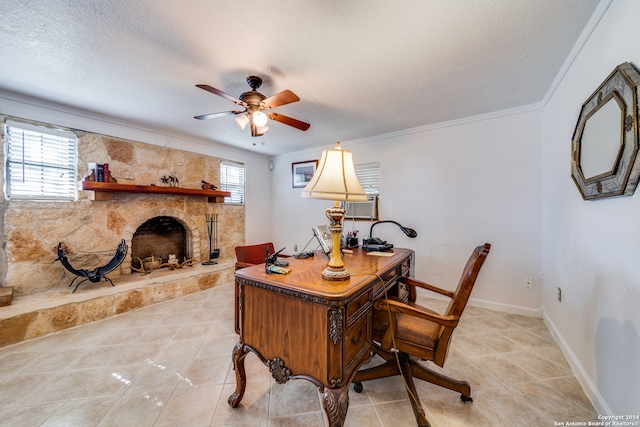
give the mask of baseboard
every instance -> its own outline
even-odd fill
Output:
[[[518,314],[531,317],[541,317],[551,334],[554,340],[562,352],[570,366],[574,375],[588,398],[599,415],[614,415],[609,406],[603,398],[594,384],[586,373],[578,359],[567,343],[564,339],[555,325],[543,308],[536,309],[508,304],[470,298],[468,305],[503,312]],[[430,298],[448,301],[448,298],[429,293],[428,297]]]
[[[536,309],[508,304],[489,301],[480,299],[470,298],[467,305],[498,311],[522,315],[530,317],[541,317],[541,313],[540,309]],[[434,293],[418,289],[418,295],[433,299],[445,301],[450,301],[450,299],[444,296]]]
[[[571,368],[574,375],[580,384],[587,397],[591,402],[598,414],[603,415],[615,415],[600,394],[597,388],[585,371],[575,354],[564,339],[555,325],[547,313],[546,313],[542,307],[541,311],[543,320],[550,332],[553,338],[560,348]]]
[[[522,315],[530,317],[541,317],[540,309],[536,308],[531,308],[509,304],[501,303],[478,299],[470,298],[469,301],[469,305],[482,308],[503,312]]]

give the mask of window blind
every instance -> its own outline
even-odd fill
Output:
[[[231,192],[231,197],[225,197],[225,203],[231,203],[240,204],[244,203],[245,181],[245,170],[244,166],[238,164],[222,163],[220,170],[220,183],[221,191],[227,191]]]
[[[77,200],[76,137],[73,133],[49,129],[24,123],[7,121],[5,126],[6,144],[6,197],[11,200],[21,199],[42,200]]]
[[[380,186],[379,171],[379,163],[367,163],[369,164],[356,165],[354,166],[357,178],[363,188],[368,195],[378,195]]]

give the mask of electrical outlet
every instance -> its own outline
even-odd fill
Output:
[[[532,278],[530,277],[524,277],[524,288],[528,288],[528,289],[532,288]]]
[[[296,252],[297,252],[298,248],[297,250],[297,244],[294,244],[293,247],[293,251]]]
[[[562,291],[560,287],[557,287],[557,298],[560,303],[562,300]]]

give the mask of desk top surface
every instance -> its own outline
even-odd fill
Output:
[[[235,274],[238,278],[299,292],[310,293],[329,299],[341,299],[348,294],[352,294],[376,279],[377,275],[393,269],[411,256],[414,252],[409,249],[393,248],[393,256],[387,257],[368,255],[366,251],[356,247],[351,254],[343,253],[343,261],[350,274],[350,279],[343,281],[330,281],[323,279],[322,272],[328,264],[328,257],[322,252],[316,252],[314,257],[305,259],[288,258],[290,273],[285,275],[279,274],[266,274],[264,264],[257,265],[239,270]]]

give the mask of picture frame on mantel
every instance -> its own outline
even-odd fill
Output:
[[[292,163],[292,188],[304,188],[311,180],[316,171],[318,160],[310,160],[308,161],[298,162]]]

